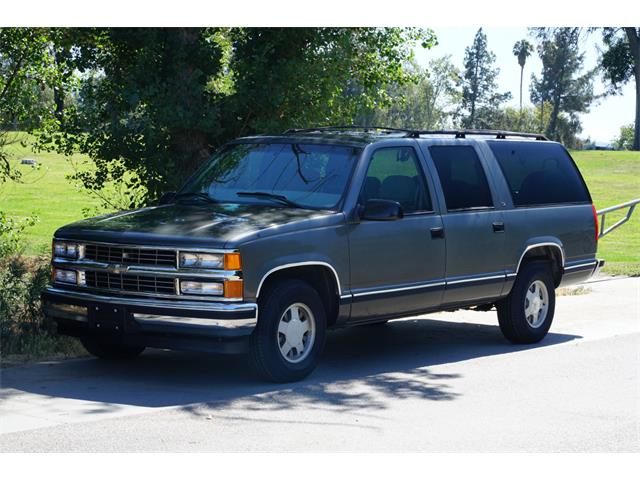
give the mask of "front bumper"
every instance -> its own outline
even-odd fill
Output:
[[[57,321],[59,333],[80,337],[87,336],[115,338],[122,343],[183,350],[196,350],[232,352],[244,350],[245,342],[256,326],[258,310],[256,303],[232,303],[178,300],[166,300],[135,297],[113,296],[48,287],[42,295],[45,314]]]

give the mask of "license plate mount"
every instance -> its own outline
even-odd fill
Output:
[[[112,305],[98,305],[90,308],[89,322],[91,329],[103,332],[110,335],[120,335],[124,333],[126,313],[126,311],[124,307]]]

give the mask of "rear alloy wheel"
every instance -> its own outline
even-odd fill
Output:
[[[536,343],[543,339],[551,326],[555,309],[555,287],[550,268],[548,263],[543,261],[533,261],[523,265],[514,283],[511,293],[503,300],[497,303],[497,307],[499,324],[502,332],[507,339],[513,343],[520,344]]]
[[[299,380],[310,374],[316,366],[324,346],[326,331],[326,316],[324,306],[318,292],[305,282],[298,280],[285,280],[262,294],[259,303],[259,316],[258,323],[251,337],[250,360],[256,371],[265,379],[276,382],[290,382]]]
[[[535,280],[529,287],[525,295],[524,310],[526,320],[530,327],[537,328],[541,326],[544,322],[548,313],[549,295],[545,284],[539,280]]]

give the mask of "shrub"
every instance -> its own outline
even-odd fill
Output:
[[[55,355],[69,356],[78,354],[83,351],[75,339],[57,336],[55,323],[43,315],[40,294],[47,284],[50,274],[49,261],[45,258],[26,258],[19,255],[12,255],[0,259],[0,325],[0,352],[4,358],[11,355],[18,355],[28,358],[36,358]]]
[[[0,211],[0,260],[14,254],[19,253],[23,250],[22,237],[22,233],[26,228],[34,225],[39,220],[35,217],[28,217],[22,220],[15,220],[7,216],[4,212]]]

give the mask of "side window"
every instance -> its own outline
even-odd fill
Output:
[[[402,206],[405,213],[424,211],[432,211],[431,199],[427,190],[424,177],[419,167],[419,162],[413,147],[392,147],[376,150],[372,156],[361,194],[361,202],[363,203],[370,199],[381,199],[397,201]]]
[[[559,144],[539,142],[507,142],[489,141],[488,143],[498,162],[509,186],[514,204],[518,207],[537,205],[565,203],[590,203],[589,194],[572,160],[565,150]]]
[[[470,146],[430,146],[429,150],[437,170],[443,190],[448,211],[492,207],[493,203],[490,191],[484,171],[474,148]]]

